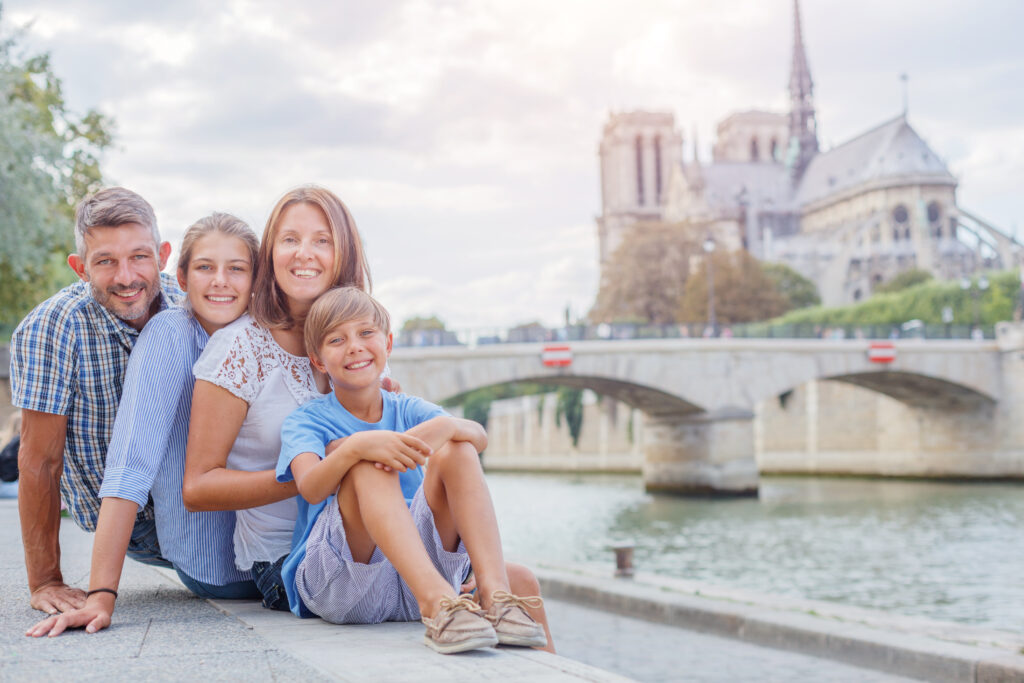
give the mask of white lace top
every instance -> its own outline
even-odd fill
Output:
[[[196,379],[205,380],[225,389],[242,399],[249,405],[248,412],[227,460],[228,469],[248,471],[274,470],[280,450],[280,431],[283,421],[295,408],[319,396],[309,359],[287,353],[274,339],[269,330],[264,329],[248,316],[244,315],[212,336],[193,369]],[[297,511],[296,499],[292,498],[263,506],[237,511],[234,538],[235,563],[240,570],[248,570],[255,561],[272,562],[289,553]]]

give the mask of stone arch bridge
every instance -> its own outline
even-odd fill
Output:
[[[972,444],[961,457],[978,455],[991,461],[994,452],[1014,473],[1024,468],[1024,335],[1019,327],[1001,323],[996,342],[903,340],[894,342],[895,360],[885,364],[869,361],[867,340],[689,339],[572,342],[572,361],[568,367],[546,368],[540,359],[544,344],[509,344],[468,347],[396,348],[390,366],[406,391],[437,402],[479,388],[513,382],[534,382],[591,389],[642,410],[647,417],[644,432],[644,476],[647,489],[700,494],[748,494],[757,492],[758,474],[754,456],[754,406],[814,380],[827,379],[852,383],[885,394],[913,408],[916,419],[937,424],[969,416],[974,434]]]

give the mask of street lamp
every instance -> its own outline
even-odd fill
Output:
[[[980,298],[990,285],[986,275],[982,275],[978,278],[976,287],[972,287],[972,282],[969,278],[965,276],[961,278],[960,285],[961,289],[966,292],[969,291],[973,304],[973,308],[974,324],[971,333],[972,339],[983,339],[983,333],[980,327]]]
[[[1022,251],[1021,246],[1015,239],[1013,246],[1014,262],[1019,270],[1020,286],[1017,304],[1015,305],[1013,318],[1014,322],[1019,323],[1024,319],[1024,260],[1022,260]]]
[[[708,283],[708,326],[710,329],[710,336],[717,336],[717,324],[715,311],[714,288],[713,259],[712,257],[716,247],[713,237],[709,234],[703,243],[703,248],[707,255],[706,260],[706,267]]]

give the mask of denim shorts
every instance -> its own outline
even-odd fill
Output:
[[[271,563],[263,561],[254,562],[250,570],[254,581],[262,596],[262,603],[265,608],[275,610],[286,611],[290,610],[289,604],[282,576],[282,568],[286,555]]]
[[[149,565],[172,568],[172,564],[162,556],[157,535],[155,520],[137,520],[132,531],[127,552],[127,556],[138,562]]]
[[[187,574],[179,567],[175,567],[175,571],[185,587],[200,598],[211,599],[225,599],[236,600],[261,598],[262,594],[259,588],[253,580],[238,581],[222,585],[211,584],[194,579]]]

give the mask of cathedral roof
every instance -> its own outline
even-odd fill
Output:
[[[741,193],[745,190],[747,201],[763,208],[772,207],[781,211],[789,205],[790,179],[787,168],[782,164],[766,162],[717,162],[698,168],[704,188],[704,198],[710,209],[732,209],[739,206]]]
[[[956,181],[943,162],[909,124],[903,114],[828,151],[815,155],[807,168],[797,189],[795,199],[797,205],[806,205],[859,186],[879,181],[911,178],[955,186]]]

